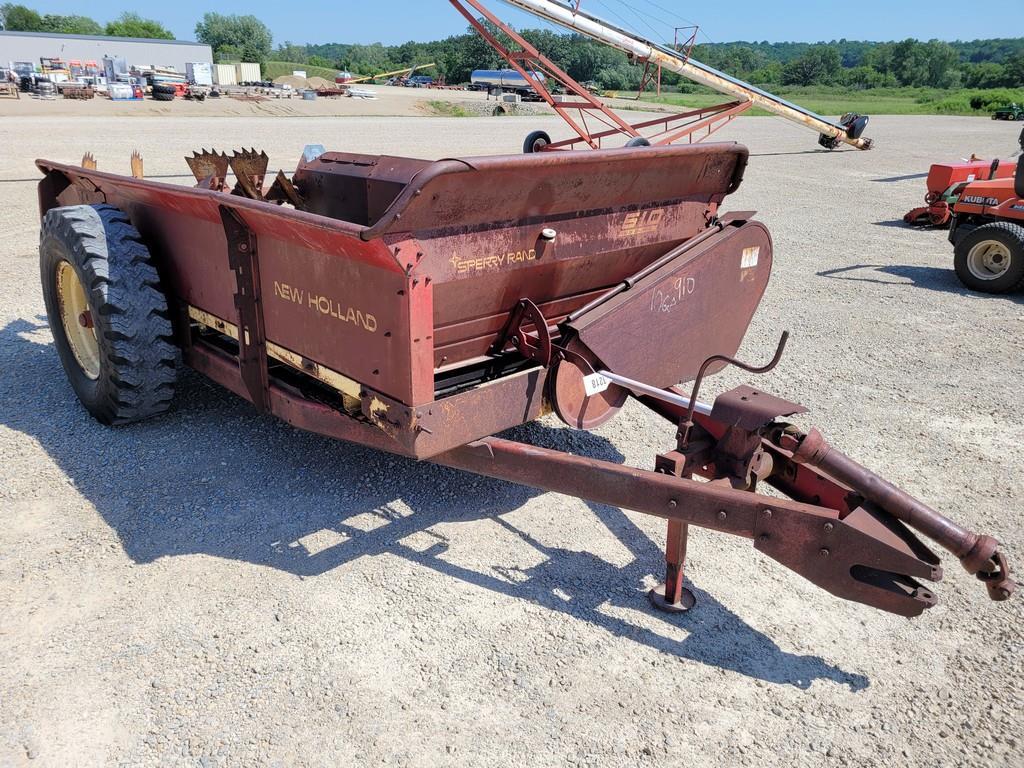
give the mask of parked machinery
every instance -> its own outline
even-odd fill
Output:
[[[980,292],[1000,294],[1024,289],[1024,163],[1018,162],[1012,178],[1002,175],[994,179],[972,181],[965,186],[953,208],[950,237],[955,249],[954,266],[957,276],[967,287]]]
[[[534,132],[523,147],[529,152],[569,149],[578,146],[600,148],[606,138],[625,137],[631,146],[700,141],[754,106],[818,132],[820,145],[830,150],[844,144],[860,149],[870,149],[873,141],[863,136],[870,118],[849,112],[836,122],[700,62],[690,55],[691,51],[673,49],[622,28],[585,11],[580,0],[568,3],[551,0],[502,0],[512,6],[626,53],[631,60],[651,68],[668,70],[731,98],[729,102],[630,124],[486,7],[483,0],[448,0],[465,19],[572,129],[574,137],[554,143],[544,132]],[[547,84],[531,77],[530,72],[540,72],[568,96],[556,99]],[[596,132],[587,120],[599,124]]]
[[[1012,102],[1010,105],[996,109],[992,115],[992,120],[1020,121],[1024,120],[1024,106]]]
[[[507,93],[519,95],[525,101],[541,101],[541,97],[537,94],[533,83],[539,83],[543,85],[547,80],[541,72],[529,71],[525,77],[515,70],[509,69],[502,70],[474,70],[471,75],[471,85],[477,90],[487,90],[490,95],[501,95]]]
[[[650,597],[659,608],[683,611],[695,602],[682,580],[689,525],[749,538],[755,548],[835,595],[905,616],[917,615],[937,602],[929,583],[943,578],[939,560],[914,531],[947,548],[996,600],[1006,600],[1016,588],[998,542],[949,520],[831,447],[817,430],[801,430],[786,419],[807,409],[747,385],[700,401],[705,377],[730,364],[760,374],[779,364],[788,334],[767,366],[752,366],[734,357],[770,279],[774,251],[768,230],[748,212],[726,213],[720,206],[742,181],[749,153],[742,145],[706,145],[429,160],[332,152],[308,146],[294,174],[269,177],[266,154],[199,152],[187,159],[198,183],[193,189],[143,179],[140,158],[133,178],[45,160],[38,161],[43,291],[57,351],[79,400],[102,423],[119,425],[165,412],[172,399],[179,360],[295,427],[413,457],[667,519],[666,583]],[[647,471],[494,436],[551,410],[573,429],[590,430],[614,417],[629,397],[661,416],[675,438]],[[765,483],[783,495],[759,494]]]
[[[951,220],[953,208],[959,199],[965,187],[972,182],[1001,178],[1011,178],[1014,174],[1017,164],[996,160],[991,161],[972,159],[960,163],[931,165],[927,179],[927,192],[924,198],[926,205],[909,211],[904,217],[904,221],[910,224],[939,227],[946,227]]]

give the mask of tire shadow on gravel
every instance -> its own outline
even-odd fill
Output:
[[[787,653],[709,594],[689,583],[697,596],[697,609],[683,616],[665,616],[649,606],[644,593],[663,568],[663,551],[621,509],[588,503],[596,519],[631,553],[630,563],[619,567],[591,553],[552,546],[505,518],[541,492],[521,486],[397,456],[299,431],[272,417],[259,416],[245,402],[188,370],[181,373],[174,411],[167,417],[113,430],[94,422],[75,399],[55,352],[45,318],[15,320],[0,331],[0,368],[9,374],[0,379],[0,424],[34,439],[117,533],[127,556],[140,565],[175,555],[205,554],[275,568],[303,578],[320,575],[361,558],[390,554],[446,576],[513,598],[537,603],[566,616],[664,653],[770,682],[807,688],[816,680],[828,680],[858,691],[870,685],[867,677],[842,670],[818,657]],[[452,543],[443,524],[492,519],[496,536],[512,536],[542,557],[539,565],[516,566],[516,552],[483,572],[445,559]],[[624,459],[612,443],[597,435],[533,423],[509,431],[506,436],[542,446],[617,462]],[[654,631],[660,621],[689,631],[682,642]],[[609,608],[643,611],[647,618],[636,622],[609,613]],[[330,543],[312,548],[303,542],[327,534]],[[577,516],[571,525],[584,529],[595,522]]]
[[[1024,304],[1024,291],[997,295],[979,293],[966,288],[958,279],[952,267],[952,257],[948,267],[939,267],[908,265],[893,265],[859,264],[818,272],[818,276],[833,279],[893,286],[903,286],[957,294],[966,297],[989,301],[1002,299],[1018,304]]]

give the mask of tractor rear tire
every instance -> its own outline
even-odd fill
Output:
[[[629,139],[624,146],[626,148],[647,147],[651,147],[651,142],[646,138],[641,136]]]
[[[180,352],[174,342],[168,304],[150,254],[125,214],[111,205],[80,205],[50,209],[44,217],[40,241],[41,282],[49,323],[59,357],[75,393],[88,412],[102,424],[117,425],[140,421],[168,411],[174,394]]]
[[[980,226],[970,232],[957,242],[955,249],[954,268],[959,279],[967,287],[976,291],[993,294],[1003,294],[1024,288],[1024,227],[1010,222],[1000,221]]]

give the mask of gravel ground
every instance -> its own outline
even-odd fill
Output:
[[[91,421],[73,398],[52,346],[38,283],[34,156],[73,161],[89,148],[103,168],[127,171],[130,149],[141,148],[149,175],[185,182],[182,154],[201,145],[265,147],[274,166],[291,167],[308,141],[340,149],[433,157],[517,150],[529,129],[560,126],[553,118],[139,118],[128,123],[107,118],[9,117],[0,123],[0,511],[0,765],[469,765],[740,765],[849,766],[1024,765],[1022,599],[990,604],[981,586],[948,560],[939,606],[913,622],[837,600],[754,551],[748,541],[697,531],[691,538],[689,572],[699,607],[681,618],[652,613],[643,594],[660,574],[664,525],[655,519],[408,461],[294,431],[193,375],[186,375],[172,416],[113,431]],[[794,334],[784,363],[760,385],[804,404],[833,442],[951,516],[998,536],[1020,563],[1024,438],[1019,391],[1024,375],[1024,296],[986,297],[965,292],[953,276],[946,234],[903,229],[899,217],[921,199],[929,161],[1012,151],[1018,127],[979,119],[890,117],[874,120],[875,152],[816,152],[812,134],[772,118],[743,118],[721,134],[748,144],[755,155],[732,209],[758,208],[776,237],[776,273],[743,348],[747,358],[765,358],[783,328]],[[574,433],[549,420],[516,431],[522,439],[645,466],[670,443],[670,431],[638,407],[630,407],[596,434]],[[721,390],[744,378],[724,373],[708,387]]]

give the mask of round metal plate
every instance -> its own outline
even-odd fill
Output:
[[[587,368],[572,356],[560,360],[551,379],[550,398],[554,409],[559,418],[571,427],[588,430],[602,425],[614,416],[625,402],[628,392],[616,385],[612,385],[606,390],[593,396],[586,396],[583,379],[598,366],[596,357],[575,339],[567,348],[592,364],[593,368]]]
[[[967,258],[968,269],[975,278],[986,281],[997,279],[1001,277],[1009,270],[1012,258],[1009,248],[1004,244],[996,240],[985,240],[974,246],[970,251]]]
[[[661,611],[668,613],[683,613],[688,611],[694,607],[696,603],[695,595],[690,589],[683,587],[679,596],[679,602],[673,604],[666,602],[665,593],[665,585],[662,584],[648,591],[647,596],[652,606]]]

